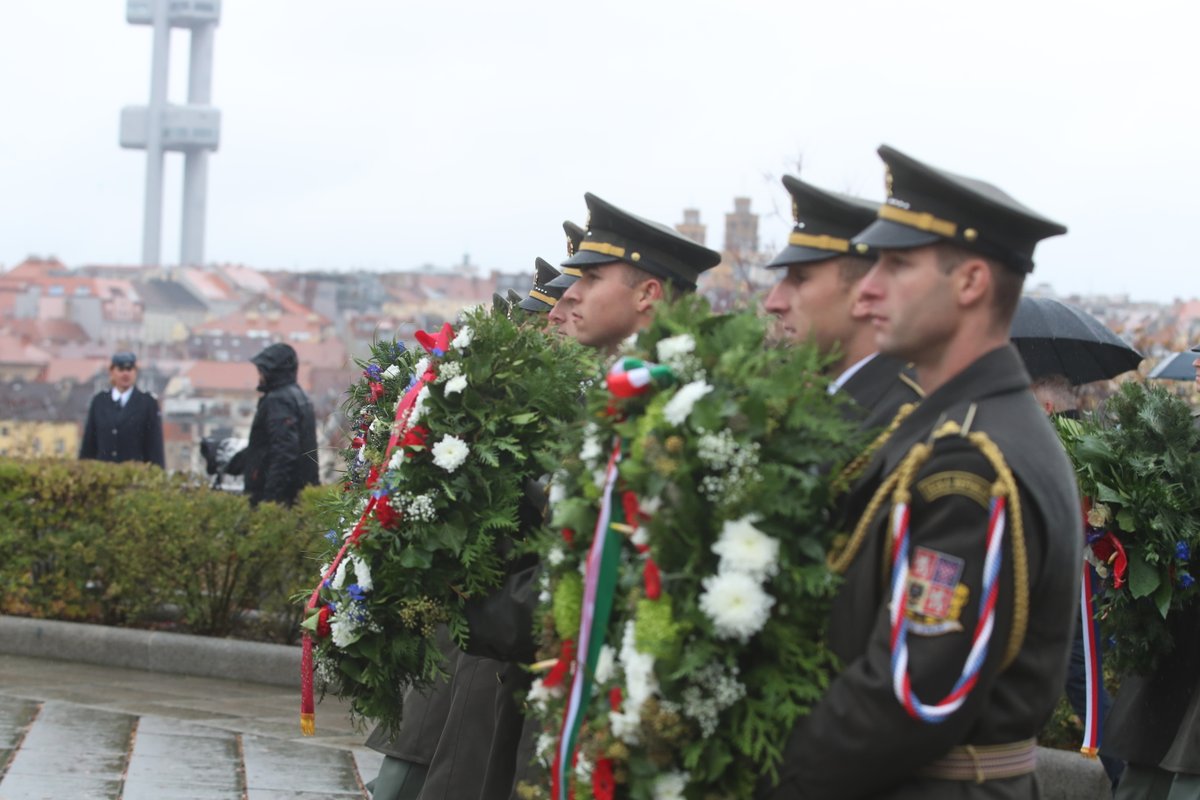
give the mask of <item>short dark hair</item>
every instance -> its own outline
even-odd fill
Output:
[[[943,272],[947,274],[967,260],[976,259],[983,261],[988,267],[991,273],[994,289],[992,306],[999,321],[1008,326],[1015,314],[1023,289],[1025,274],[1007,266],[995,259],[953,244],[941,243],[936,246],[939,265]]]

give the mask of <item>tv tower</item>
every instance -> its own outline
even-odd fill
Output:
[[[214,32],[220,16],[221,0],[127,0],[126,17],[129,24],[153,26],[153,42],[150,99],[148,106],[131,106],[121,109],[120,145],[125,148],[147,150],[142,265],[156,266],[160,265],[164,152],[181,151],[185,157],[180,265],[202,265],[204,260],[208,154],[219,147],[220,111],[210,106]],[[191,29],[188,95],[187,105],[168,104],[167,99],[170,36],[172,27]]]

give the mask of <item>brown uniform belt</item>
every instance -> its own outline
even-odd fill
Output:
[[[954,747],[943,756],[918,770],[920,776],[944,780],[983,782],[1026,775],[1035,772],[1037,760],[1036,739],[998,745],[966,745]]]

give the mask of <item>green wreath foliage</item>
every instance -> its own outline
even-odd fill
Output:
[[[1092,501],[1086,524],[1090,546],[1084,552],[1102,578],[1094,594],[1095,612],[1107,642],[1106,665],[1119,674],[1149,674],[1174,647],[1171,619],[1182,608],[1195,605],[1198,595],[1191,562],[1200,547],[1200,437],[1189,406],[1162,387],[1128,381],[1098,411],[1080,420],[1057,418],[1058,431],[1077,472],[1081,493]]]
[[[552,432],[581,415],[580,384],[596,370],[592,354],[548,329],[535,316],[510,317],[478,308],[470,311],[426,355],[390,341],[375,343],[369,360],[361,363],[363,378],[350,387],[346,410],[357,434],[347,456],[346,490],[339,500],[340,529],[331,531],[320,577],[344,547],[341,565],[319,587],[319,602],[303,623],[315,638],[315,667],[324,689],[350,701],[352,716],[375,720],[395,729],[402,717],[402,698],[408,687],[424,685],[444,672],[438,634],[444,629],[458,646],[465,646],[469,633],[462,605],[500,583],[526,532],[541,520],[525,489],[541,475],[545,454],[553,445]],[[407,394],[413,409],[397,423],[396,410]],[[387,453],[394,426],[401,428],[398,447]]]
[[[828,609],[838,581],[824,562],[834,533],[830,510],[832,477],[860,448],[862,437],[846,415],[842,395],[829,395],[822,369],[826,363],[811,345],[777,349],[767,343],[767,321],[750,313],[713,315],[704,299],[690,296],[660,308],[652,325],[624,347],[621,356],[670,368],[645,395],[616,399],[600,381],[587,394],[588,423],[562,432],[552,492],[552,526],[537,542],[546,575],[540,615],[541,660],[560,658],[566,638],[576,638],[580,613],[580,579],[597,523],[605,467],[616,442],[622,450],[612,503],[638,502],[638,516],[623,536],[614,603],[580,737],[573,785],[576,799],[592,798],[595,769],[614,776],[617,797],[644,800],[659,797],[750,797],[759,778],[776,775],[791,726],[821,698],[836,667],[824,640]],[[543,722],[536,757],[543,768],[551,767],[571,679],[550,688],[542,677],[535,682],[526,705]],[[525,798],[548,797],[549,777],[519,787]],[[720,604],[759,603],[756,615],[722,614]]]

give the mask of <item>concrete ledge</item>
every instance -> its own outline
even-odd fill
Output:
[[[151,671],[254,682],[299,689],[301,647],[173,633],[148,631],[99,625],[36,619],[0,615],[0,654],[73,661]]]
[[[1042,800],[1107,800],[1112,797],[1109,781],[1100,760],[1088,758],[1076,752],[1045,748],[1038,748],[1037,776]]]

